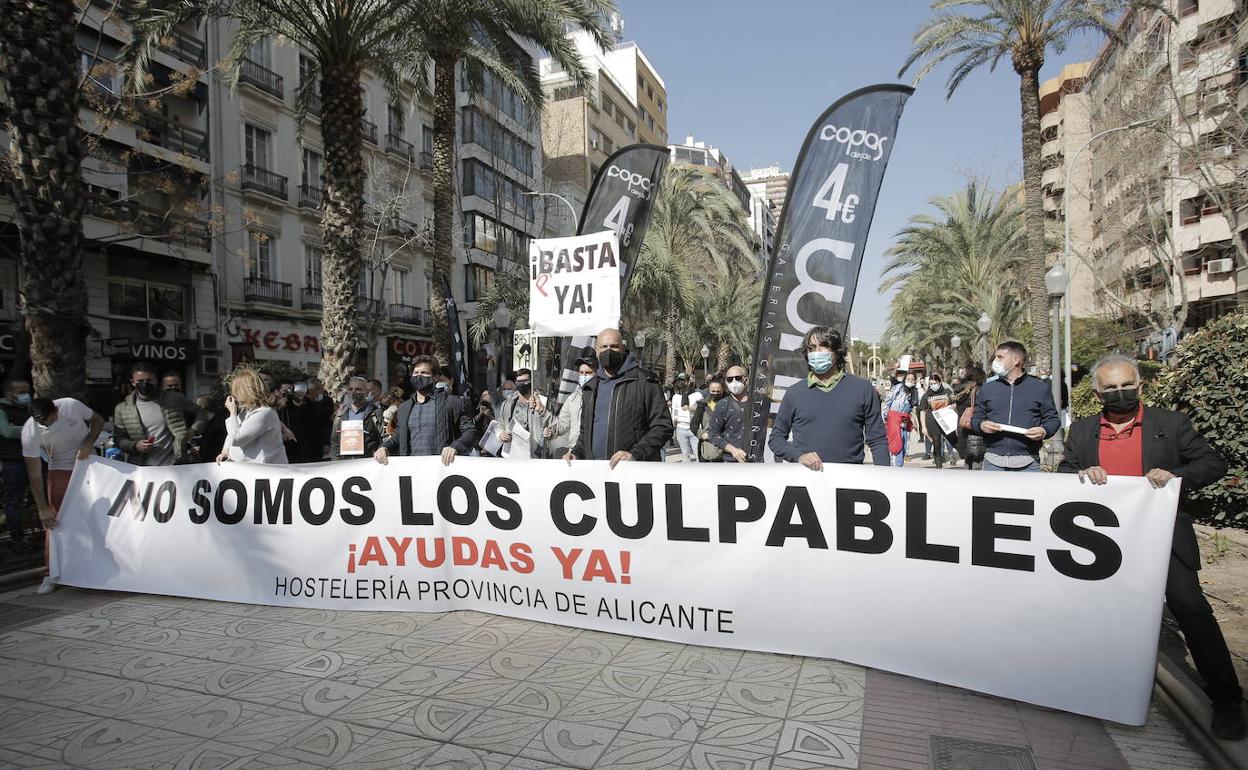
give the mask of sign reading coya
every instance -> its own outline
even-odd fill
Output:
[[[603,328],[617,326],[620,318],[620,279],[619,238],[614,232],[606,231],[593,234],[551,239],[536,239],[530,242],[530,259],[529,281],[530,289],[529,312],[530,325],[537,336],[553,336],[595,334]]]
[[[437,612],[468,609],[615,633],[695,644],[832,658],[1129,724],[1143,724],[1149,704],[1178,485],[1154,491],[1144,479],[1114,477],[1101,488],[1051,474],[979,474],[972,486],[961,473],[831,465],[820,473],[795,465],[755,465],[731,471],[721,466],[575,461],[459,459],[444,468],[438,458],[392,458],[387,467],[370,459],[289,466],[238,463],[145,468],[94,458],[78,464],[53,535],[53,573],[66,585],[293,607]]]

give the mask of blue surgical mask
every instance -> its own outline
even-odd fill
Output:
[[[435,387],[439,390],[444,391],[448,390],[448,383],[444,381],[436,383]]]
[[[582,374],[578,376],[578,382],[580,387],[583,387],[593,379],[594,375]]]
[[[1003,377],[1010,371],[1001,361],[994,359],[991,364],[991,369],[994,374],[999,377]]]
[[[812,371],[818,374],[825,373],[831,369],[833,364],[833,353],[826,352],[811,352],[807,354],[808,364]]]
[[[27,393],[15,395],[15,403],[20,406],[28,406],[31,400],[31,395]]]

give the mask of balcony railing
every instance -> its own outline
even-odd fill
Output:
[[[138,206],[133,222],[136,230],[139,234],[155,238],[164,243],[205,251],[210,251],[210,230],[206,223],[180,216],[154,208]]]
[[[398,237],[410,237],[418,234],[418,226],[413,222],[397,215],[389,217],[383,221],[382,226],[387,235]]]
[[[239,82],[249,84],[278,98],[282,99],[284,94],[283,85],[283,78],[278,74],[254,61],[244,58],[241,65],[239,77]]]
[[[174,30],[160,41],[159,47],[179,59],[183,61],[202,68],[206,63],[205,53],[206,49],[204,43],[199,37],[180,30]]]
[[[263,278],[251,276],[245,279],[244,292],[244,299],[248,302],[262,302],[290,307],[292,303],[292,285]]]
[[[428,151],[422,151],[420,154],[420,166],[422,169],[431,170],[433,167],[433,153]]]
[[[280,198],[284,200],[287,198],[287,177],[280,175],[268,170],[252,164],[245,164],[242,169],[241,187],[245,190],[254,190]]]
[[[391,152],[402,156],[410,161],[414,159],[415,155],[414,145],[395,134],[387,134],[385,140],[386,141],[385,148],[387,152]]]
[[[363,120],[363,140],[375,146],[378,146],[378,128],[376,124],[367,120]]]
[[[323,201],[324,191],[322,187],[308,184],[301,184],[299,188],[298,205],[303,208],[319,209]]]
[[[210,160],[209,138],[206,132],[195,129],[151,112],[145,112],[140,115],[139,122],[144,132],[139,138],[149,143],[183,153],[204,161]]]
[[[389,317],[392,322],[401,323],[417,326],[430,326],[429,310],[422,308],[404,304],[389,304]]]
[[[380,313],[382,308],[382,303],[378,300],[363,296],[357,297],[356,308],[357,312],[366,315],[371,315]]]
[[[304,287],[301,291],[301,307],[306,310],[318,310],[323,307],[322,290],[320,287]]]

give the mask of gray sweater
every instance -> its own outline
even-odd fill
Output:
[[[835,387],[826,392],[803,381],[790,386],[784,395],[767,443],[778,460],[795,462],[806,452],[816,452],[823,462],[862,464],[865,455],[864,444],[870,446],[874,465],[889,466],[888,444],[881,415],[880,398],[868,380],[845,373]]]

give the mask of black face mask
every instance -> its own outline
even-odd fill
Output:
[[[520,394],[527,396],[531,391],[531,383],[517,383],[517,389]]]
[[[709,394],[709,399],[714,402],[720,400],[724,394],[720,393],[713,392]]]
[[[354,392],[350,394],[350,399],[353,404],[357,406],[364,404],[367,398],[367,394],[360,392]]]
[[[1138,388],[1125,388],[1117,390],[1101,393],[1099,397],[1106,411],[1117,413],[1131,413],[1137,411],[1140,405]]]
[[[156,390],[156,385],[154,382],[146,381],[141,381],[136,383],[135,384],[135,391],[141,396],[145,398],[149,398],[155,394]]]
[[[627,357],[627,352],[608,349],[599,353],[599,362],[605,370],[614,371],[618,370],[623,364]]]
[[[425,393],[432,389],[434,382],[432,376],[426,375],[415,375],[410,378],[410,384],[414,391]]]

